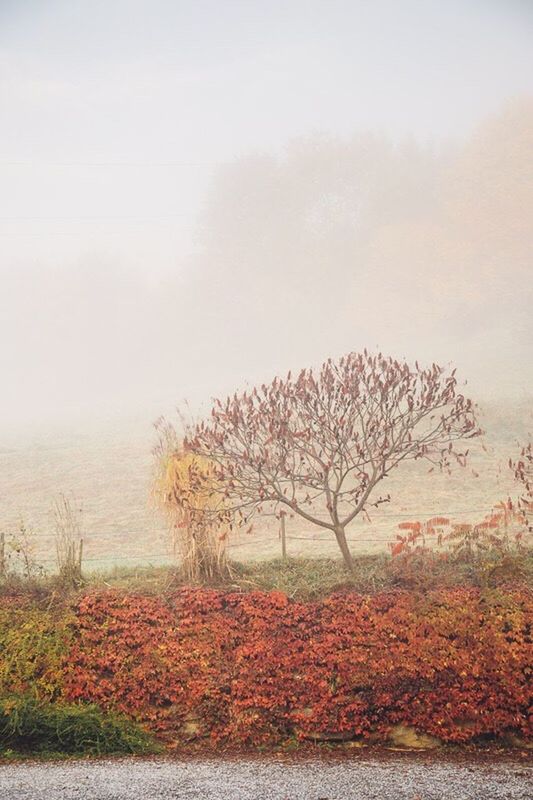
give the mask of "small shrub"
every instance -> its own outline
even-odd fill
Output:
[[[520,457],[516,460],[509,459],[509,466],[520,486],[520,496],[517,503],[520,510],[524,515],[529,532],[533,532],[533,444],[530,440],[521,450]]]
[[[110,713],[104,714],[95,704],[52,704],[40,702],[30,696],[4,699],[0,701],[0,744],[3,748],[35,754],[46,752],[53,753],[96,755],[115,754],[134,754],[154,752],[155,748],[152,738],[141,728],[126,717]]]
[[[22,578],[26,581],[30,582],[43,576],[45,571],[42,565],[38,563],[35,554],[36,547],[33,530],[21,519],[16,529],[0,532],[0,580],[4,583],[9,580]]]
[[[61,694],[62,666],[69,644],[72,615],[60,608],[55,611],[51,609],[39,609],[19,596],[12,598],[2,598],[0,610],[0,697],[12,694],[21,694],[31,690],[36,697],[43,699],[54,699]]]
[[[447,584],[441,579],[445,572],[458,574],[462,572],[468,583],[479,586],[494,586],[507,583],[525,581],[528,577],[527,559],[531,539],[527,527],[527,518],[522,508],[509,499],[496,504],[491,511],[482,521],[475,523],[454,523],[443,517],[435,517],[425,522],[403,522],[398,526],[401,531],[390,545],[392,559],[390,571],[393,582],[398,586],[418,589]]]

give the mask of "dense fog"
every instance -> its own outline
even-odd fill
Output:
[[[527,3],[428,2],[386,3],[73,3],[21,4],[5,2],[0,5],[0,239],[0,366],[3,376],[1,427],[9,431],[139,413],[152,418],[186,397],[194,407],[214,394],[364,346],[407,358],[455,363],[477,399],[528,397],[531,378],[531,242],[533,113],[530,38],[533,16]]]

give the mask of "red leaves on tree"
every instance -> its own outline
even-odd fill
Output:
[[[435,364],[426,369],[366,351],[349,354],[338,361],[327,360],[317,372],[305,368],[296,377],[289,373],[285,379],[275,378],[270,384],[214,402],[210,417],[195,427],[184,444],[192,452],[214,462],[220,486],[224,486],[224,514],[233,513],[245,520],[265,502],[290,509],[308,521],[334,533],[347,565],[351,568],[351,558],[344,531],[358,514],[389,499],[388,495],[375,497],[375,489],[403,461],[425,459],[442,468],[448,468],[452,461],[465,465],[468,452],[456,449],[457,442],[478,435],[473,404],[458,391],[455,374]]]

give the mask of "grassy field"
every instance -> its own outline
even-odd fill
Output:
[[[16,527],[21,517],[33,532],[36,557],[49,570],[54,570],[55,550],[53,526],[50,511],[52,501],[61,492],[73,494],[83,510],[84,562],[86,571],[108,570],[115,565],[133,569],[138,566],[171,564],[172,558],[165,521],[155,507],[150,494],[155,462],[151,452],[156,437],[150,423],[156,412],[133,419],[105,424],[101,422],[69,429],[0,434],[0,495],[2,499],[0,530],[8,531]],[[485,405],[480,414],[480,421],[487,434],[482,441],[473,441],[469,468],[456,470],[452,475],[429,473],[427,465],[415,464],[389,477],[384,491],[391,493],[391,501],[372,513],[371,520],[357,519],[348,534],[351,548],[356,555],[384,552],[396,533],[399,522],[445,514],[456,521],[476,522],[489,512],[492,505],[514,491],[512,476],[506,466],[509,456],[516,454],[518,441],[526,441],[532,420],[530,405],[524,403]],[[228,542],[231,559],[242,561],[276,558],[281,553],[278,523],[271,515],[256,518],[252,535],[237,534]],[[334,537],[296,517],[287,518],[287,546],[290,557],[314,557],[337,558],[338,552]]]

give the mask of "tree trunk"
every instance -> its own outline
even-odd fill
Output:
[[[354,572],[354,566],[353,559],[346,540],[345,531],[343,527],[339,527],[335,529],[335,536],[343,557],[344,563],[349,572]]]

